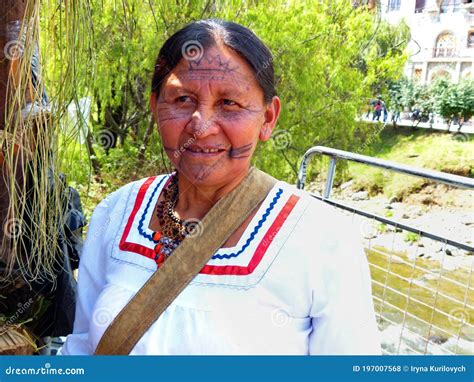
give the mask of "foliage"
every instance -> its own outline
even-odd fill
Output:
[[[420,238],[420,235],[412,232],[406,232],[404,237],[404,241],[412,244],[418,242]]]
[[[427,116],[434,111],[435,106],[434,102],[435,102],[431,88],[426,84],[416,84],[414,87],[413,96],[413,100],[414,104],[412,108],[420,110],[421,114]]]
[[[414,104],[413,96],[414,90],[414,83],[404,76],[400,80],[390,83],[388,89],[388,93],[389,97],[387,103],[388,109],[395,111],[401,111],[406,108],[410,109]]]
[[[291,181],[295,180],[301,157],[308,148],[315,145],[326,145],[347,150],[355,145],[353,137],[356,127],[355,116],[368,97],[374,94],[374,89],[382,89],[384,80],[399,78],[405,57],[403,51],[404,45],[398,43],[395,50],[390,49],[388,43],[381,48],[376,42],[381,30],[386,32],[382,41],[389,41],[388,36],[393,30],[362,9],[354,9],[345,1],[321,1],[317,4],[304,2],[298,6],[289,7],[285,12],[274,11],[260,14],[257,33],[269,44],[275,54],[276,71],[279,77],[279,92],[283,102],[283,110],[274,140],[262,146],[256,157],[256,165],[278,177]],[[313,177],[318,169],[310,166],[309,177]]]
[[[407,58],[404,52],[406,46],[410,38],[410,30],[407,24],[403,21],[396,25],[377,21],[374,27],[373,40],[366,43],[367,49],[361,51],[361,58],[364,63],[363,68],[367,69],[362,71],[364,75],[369,76],[367,79],[371,84],[372,94],[377,95],[379,94],[385,96],[387,92],[388,85],[395,79],[400,78],[401,70]]]
[[[418,109],[426,114],[432,112],[434,107],[432,93],[431,89],[428,85],[415,82],[404,77],[398,81],[394,82],[389,85],[389,94],[390,98],[389,103],[391,109],[400,111],[403,110],[409,110]]]
[[[459,83],[453,83],[443,78],[440,79],[431,84],[424,84],[416,83],[406,78],[403,78],[398,81],[391,83],[389,87],[390,103],[394,111],[404,109],[410,110],[419,109],[423,114],[427,115],[432,112],[435,112],[450,123],[456,119],[460,124],[470,119],[474,114],[474,80],[464,80]]]
[[[474,114],[474,80],[465,80],[458,84],[451,83],[443,78],[434,83],[432,90],[436,112],[450,123],[454,120],[458,120],[460,125],[462,124],[461,120],[465,122],[471,118]]]
[[[405,58],[404,50],[408,37],[407,26],[394,27],[384,23],[375,15],[362,8],[353,8],[347,0],[301,1],[216,1],[200,0],[171,2],[167,1],[110,0],[82,4],[79,14],[83,21],[75,36],[61,35],[58,20],[67,24],[68,20],[53,0],[42,8],[44,29],[54,36],[43,44],[44,55],[48,58],[47,73],[49,90],[53,95],[71,70],[75,73],[70,90],[62,103],[88,96],[92,101],[90,133],[87,141],[89,155],[98,158],[93,170],[102,169],[102,179],[111,168],[107,161],[115,162],[113,151],[122,151],[126,145],[149,150],[142,142],[147,141],[146,132],[150,119],[148,108],[149,86],[158,49],[167,37],[191,20],[214,17],[235,21],[251,28],[272,49],[278,82],[278,90],[283,102],[283,111],[273,140],[260,147],[255,156],[255,165],[283,179],[294,181],[301,156],[308,147],[318,144],[324,144],[346,149],[353,143],[351,136],[355,128],[354,116],[368,98],[376,92],[384,92],[388,81],[399,78]],[[112,143],[103,151],[97,148],[104,130],[111,133]],[[132,153],[127,148],[129,156],[122,156],[130,167],[140,166],[136,159],[141,149]],[[157,153],[161,150],[156,136],[150,141]],[[162,164],[155,171],[164,171]],[[148,151],[144,159],[151,160]]]

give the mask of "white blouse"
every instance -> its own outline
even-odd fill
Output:
[[[286,354],[298,355],[313,354],[380,354],[380,344],[372,300],[369,268],[357,229],[340,211],[281,181],[272,188],[235,247],[219,249],[208,263],[148,330],[132,350],[131,355],[185,355],[189,354],[228,355]],[[77,302],[74,330],[58,353],[66,355],[92,355],[105,330],[119,312],[157,269],[153,249],[152,232],[148,227],[156,202],[170,175],[162,175],[130,183],[110,195],[99,204],[92,215],[79,266]]]

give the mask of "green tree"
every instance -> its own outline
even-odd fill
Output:
[[[423,119],[428,119],[430,115],[434,112],[434,100],[431,89],[430,89],[429,85],[417,83],[413,88],[413,99],[414,103],[413,108],[419,110],[420,114],[420,118],[416,121],[412,121],[417,124]]]
[[[437,113],[447,121],[449,126],[454,121],[458,121],[459,128],[474,115],[474,80],[465,80],[458,84],[453,83],[445,79],[440,79],[434,83],[431,89],[434,100],[434,107]]]
[[[47,68],[49,83],[64,84],[64,79],[69,77],[74,85],[65,93],[64,103],[87,96],[92,99],[92,122],[89,127],[89,151],[92,155],[92,135],[96,137],[95,142],[105,141],[107,150],[98,149],[99,161],[109,174],[114,168],[124,174],[132,174],[138,157],[144,158],[144,151],[147,146],[147,162],[157,164],[162,152],[157,136],[150,138],[154,128],[148,108],[149,86],[155,58],[162,43],[176,30],[192,20],[214,17],[236,21],[254,30],[272,49],[278,82],[278,90],[283,102],[283,112],[273,140],[258,149],[255,160],[258,166],[281,178],[294,181],[301,156],[308,148],[318,143],[348,149],[354,144],[353,133],[356,127],[355,117],[368,98],[376,91],[384,92],[389,80],[399,79],[406,56],[404,51],[408,37],[406,26],[394,27],[380,21],[378,15],[367,11],[365,7],[355,8],[346,0],[299,1],[295,2],[262,0],[258,1],[211,1],[207,0],[175,1],[110,0],[98,2],[81,2],[77,17],[83,20],[76,35],[63,35],[58,25],[69,22],[67,16],[59,12],[55,1],[49,0],[48,5],[42,8],[45,29],[55,37],[45,42],[44,49],[49,64]],[[115,155],[103,156],[114,152],[116,145],[118,150],[125,150],[126,155],[123,161]],[[71,57],[73,65],[63,61],[65,57]]]
[[[402,77],[400,80],[392,82],[389,86],[388,92],[389,94],[388,102],[389,106],[392,110],[401,111],[405,109],[409,110],[413,107],[415,103],[414,94],[414,85],[412,81],[405,77]]]
[[[272,144],[263,144],[255,159],[258,166],[281,178],[294,181],[303,154],[310,146],[323,145],[356,150],[362,145],[353,136],[359,126],[354,118],[377,88],[384,91],[387,81],[399,79],[406,57],[404,50],[407,40],[403,39],[388,43],[396,28],[389,27],[362,8],[355,9],[346,1],[337,1],[301,2],[284,10],[274,9],[269,12],[258,11],[257,33],[269,43],[275,55],[276,68],[279,78],[279,92],[283,102],[283,110]],[[310,168],[310,176],[317,174],[317,165]],[[383,33],[379,40],[387,43],[378,46],[379,33]]]
[[[400,78],[400,69],[406,60],[405,49],[410,38],[410,29],[404,21],[397,25],[393,25],[383,22],[375,22],[374,29],[372,35],[360,53],[359,63],[362,73],[367,76],[371,76],[370,80],[371,84],[372,94],[382,94],[386,98],[389,85],[396,79]]]

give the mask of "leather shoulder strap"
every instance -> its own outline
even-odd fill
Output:
[[[247,176],[238,186],[214,205],[204,217],[201,222],[202,228],[200,235],[190,235],[185,238],[159,270],[154,273],[117,316],[106,330],[95,351],[95,355],[127,355],[147,330],[180,293],[199,272],[233,232],[239,227],[274,186],[277,180],[252,166]]]

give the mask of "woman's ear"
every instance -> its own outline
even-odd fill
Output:
[[[267,141],[271,136],[273,130],[277,122],[280,113],[281,107],[280,100],[278,96],[274,96],[272,100],[265,106],[265,110],[264,114],[265,120],[262,126],[260,131],[259,138],[262,141]]]

